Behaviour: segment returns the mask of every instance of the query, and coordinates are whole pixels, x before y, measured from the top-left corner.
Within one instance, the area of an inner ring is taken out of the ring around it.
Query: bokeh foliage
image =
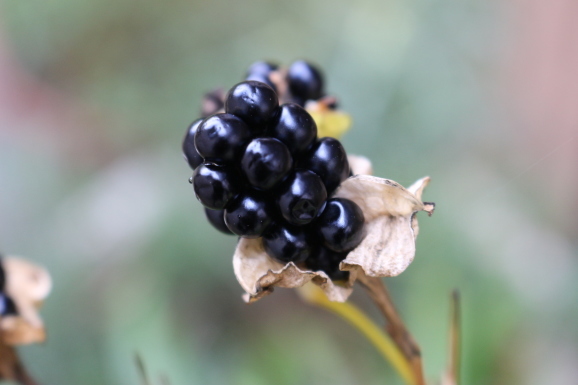
[[[493,95],[507,28],[499,2],[436,0],[290,1],[122,1],[4,0],[0,5],[0,56],[7,58],[3,74],[18,73],[19,79],[5,87],[7,99],[0,107],[6,118],[0,120],[0,246],[5,253],[25,255],[49,267],[56,286],[43,312],[50,333],[47,345],[22,349],[31,371],[46,384],[138,384],[133,354],[139,352],[153,377],[166,374],[172,384],[391,384],[400,382],[372,347],[342,321],[302,303],[293,292],[282,290],[252,306],[243,305],[230,262],[236,240],[218,234],[207,225],[187,181],[190,173],[180,154],[180,143],[188,123],[197,117],[202,93],[216,86],[229,87],[240,80],[251,61],[267,59],[287,64],[298,57],[315,61],[326,71],[327,88],[353,117],[354,125],[343,141],[349,152],[369,156],[377,174],[407,185],[427,174],[433,178],[424,198],[438,203],[433,218],[421,218],[416,261],[402,276],[387,280],[403,316],[421,344],[428,378],[437,378],[445,366],[450,290],[459,288],[463,298],[464,348],[463,372],[465,384],[525,383],[548,372],[535,363],[565,367],[556,354],[538,358],[528,354],[528,350],[561,346],[572,357],[578,334],[575,318],[577,268],[575,234],[550,214],[550,202],[519,177],[531,164],[519,164],[505,151],[517,133],[496,110]],[[353,298],[373,312],[359,292]]]

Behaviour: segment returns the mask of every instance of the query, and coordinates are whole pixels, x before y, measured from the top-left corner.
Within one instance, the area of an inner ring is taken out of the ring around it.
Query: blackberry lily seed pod
[[[431,215],[435,207],[433,203],[423,203],[421,197],[424,189],[430,181],[429,177],[422,178],[406,189],[394,181],[363,174],[371,170],[371,165],[366,158],[349,156],[349,160],[354,175],[341,184],[334,196],[348,199],[358,204],[364,213],[366,235],[360,244],[350,252],[340,265],[341,270],[350,272],[347,282],[334,283],[324,271],[312,271],[292,262],[283,264],[270,258],[264,250],[261,239],[240,239],[233,257],[233,264],[236,277],[246,292],[244,298],[246,302],[253,302],[271,293],[275,287],[292,288],[300,287],[309,282],[319,285],[331,301],[345,302],[352,291],[353,283],[362,274],[372,277],[389,277],[401,274],[413,260],[415,255],[415,242],[418,232],[417,212],[424,211]]]

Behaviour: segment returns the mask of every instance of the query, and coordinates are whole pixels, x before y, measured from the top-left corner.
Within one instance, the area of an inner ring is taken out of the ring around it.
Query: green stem
[[[321,289],[311,283],[301,288],[300,293],[307,302],[324,308],[333,312],[344,319],[364,335],[393,367],[404,381],[409,385],[415,385],[417,382],[411,365],[401,351],[387,334],[357,307],[347,302],[343,303],[329,301]]]

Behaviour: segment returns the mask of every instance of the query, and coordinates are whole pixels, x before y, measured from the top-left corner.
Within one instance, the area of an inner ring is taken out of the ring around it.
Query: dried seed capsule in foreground
[[[235,116],[230,114],[220,113],[211,116],[205,119],[197,129],[194,140],[197,151],[206,161],[215,162],[233,162],[238,160],[242,154],[245,146],[251,139],[252,133],[249,127],[242,120]]]
[[[230,235],[234,235],[228,228],[225,222],[224,217],[224,210],[212,210],[205,207],[205,214],[207,219],[212,226],[216,229],[221,232]]]
[[[336,139],[329,137],[324,137],[317,141],[299,163],[298,167],[307,169],[317,174],[323,181],[327,190],[329,196],[340,184],[343,181],[349,177],[350,169],[346,153],[341,143]]]
[[[304,225],[309,223],[315,219],[325,203],[327,196],[327,191],[322,181],[318,175],[308,170],[297,170],[285,183],[284,181],[280,189],[280,194],[278,202],[281,213],[288,222],[294,225]]]
[[[274,206],[266,199],[264,195],[256,191],[252,190],[235,198],[230,204],[225,211],[225,222],[227,226],[233,233],[246,238],[257,238],[263,235],[272,221],[274,213]]]
[[[206,207],[213,210],[219,210],[224,209],[229,202],[241,189],[240,182],[234,169],[230,167],[220,166],[210,163],[204,163],[195,170],[192,178],[192,182],[197,199]]]
[[[183,154],[185,159],[193,170],[197,168],[203,161],[203,157],[199,154],[195,147],[194,138],[198,128],[204,119],[197,119],[190,125],[185,136],[183,140],[182,146]]]
[[[267,84],[257,81],[245,81],[234,86],[228,93],[226,98],[225,107],[226,112],[234,115],[240,118],[254,129],[263,128],[270,120],[278,105],[278,98],[276,92]]]
[[[269,190],[285,177],[292,168],[293,164],[292,156],[286,146],[280,141],[274,138],[257,138],[249,143],[241,160],[241,167],[250,184],[255,187],[262,190]]]
[[[334,198],[328,200],[325,208],[316,225],[319,234],[323,240],[326,247],[338,252],[346,252],[351,250],[358,246],[363,239],[364,233],[364,215],[360,207],[351,200],[343,198]]]

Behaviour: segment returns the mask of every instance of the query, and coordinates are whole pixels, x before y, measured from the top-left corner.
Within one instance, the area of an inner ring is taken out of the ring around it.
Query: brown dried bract
[[[349,158],[353,173],[358,174],[346,180],[338,189],[335,196],[349,199],[357,203],[364,212],[366,236],[359,246],[350,252],[345,260],[341,262],[340,269],[350,271],[349,281],[335,283],[322,271],[312,271],[290,262],[284,265],[274,260],[267,255],[263,248],[261,239],[240,239],[233,257],[233,264],[236,277],[243,288],[247,293],[244,298],[248,302],[253,302],[272,292],[274,287],[294,288],[312,282],[320,286],[331,301],[344,302],[352,292],[353,284],[360,274],[372,277],[384,277],[397,275],[404,271],[413,260],[415,253],[415,239],[419,230],[415,214],[419,211],[433,212],[435,204],[422,202],[421,197],[423,190],[429,182],[429,177],[422,178],[407,189],[391,180],[361,174],[371,172],[371,164],[366,158],[350,156]]]
[[[38,308],[49,293],[52,285],[49,273],[44,269],[23,259],[10,257],[0,259],[5,272],[6,280],[4,291],[14,302],[19,314],[0,317],[0,380],[13,380],[25,385],[35,385],[36,383],[33,378],[29,376],[24,366],[19,359],[15,346],[20,345],[43,342],[47,338],[42,320],[38,314]]]
[[[421,201],[421,193],[429,181],[428,177],[421,179],[408,189],[404,188],[396,182],[389,180],[367,175],[357,175],[346,180],[339,188],[334,196],[350,199],[359,205],[364,213],[366,222],[366,235],[361,244],[349,253],[347,257],[340,265],[340,270],[353,271],[360,269],[369,277],[388,277],[398,275],[404,271],[413,260],[415,253],[415,240],[417,236],[417,221],[414,214],[420,211],[427,211],[430,215],[433,211],[433,205],[425,204]]]
[[[9,345],[18,345],[43,342],[45,338],[45,332],[43,323],[38,313],[38,309],[51,290],[52,283],[49,273],[43,268],[20,258],[6,257],[1,260],[6,274],[5,293],[13,300],[19,315],[0,317],[0,342]]]
[[[261,238],[255,239],[240,238],[233,259],[233,264],[236,277],[243,288],[248,293],[243,297],[246,302],[251,303],[271,293],[274,287],[291,288],[299,287],[311,281],[322,287],[331,300],[344,302],[351,293],[354,280],[352,276],[343,286],[333,283],[325,273],[321,271],[313,272],[302,266],[298,266],[291,262],[284,265],[274,260],[268,256],[263,247]]]

